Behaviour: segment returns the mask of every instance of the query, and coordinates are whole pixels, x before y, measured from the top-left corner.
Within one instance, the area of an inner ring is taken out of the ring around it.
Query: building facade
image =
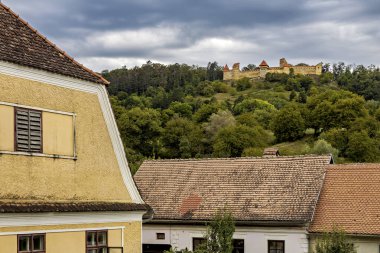
[[[310,252],[312,252],[318,238],[325,232],[330,232],[335,228],[343,230],[348,234],[349,238],[354,244],[358,253],[375,253],[380,252],[380,164],[348,164],[328,166],[325,179],[314,217],[309,230],[310,234],[311,247]]]
[[[322,75],[322,63],[312,66],[308,66],[304,65],[300,66],[294,66],[288,63],[285,58],[280,59],[279,67],[271,67],[267,64],[265,60],[262,61],[260,65],[256,68],[252,70],[242,71],[240,69],[240,64],[238,63],[233,64],[232,70],[225,64],[223,75],[223,80],[227,81],[236,80],[246,77],[252,79],[265,78],[267,73],[290,74],[291,69],[296,76],[297,74],[304,75]]]
[[[36,31],[7,7],[0,3],[0,209],[0,253],[23,252],[60,253],[125,252],[141,252],[142,216],[149,208],[142,200],[136,188],[131,175],[109,101],[106,89],[108,82],[98,75],[78,63]]]
[[[271,152],[275,155],[266,155],[261,158],[190,159],[178,160],[163,160],[145,161],[134,176],[138,188],[143,198],[153,209],[155,213],[153,219],[143,225],[143,253],[158,253],[170,248],[194,250],[202,241],[206,228],[205,224],[210,221],[218,210],[225,208],[231,211],[236,223],[236,230],[234,234],[234,253],[254,252],[269,253],[273,252],[282,253],[307,253],[309,249],[308,234],[308,226],[312,218],[323,181],[326,166],[333,162],[331,156],[303,156],[295,157],[277,156],[277,152]]]

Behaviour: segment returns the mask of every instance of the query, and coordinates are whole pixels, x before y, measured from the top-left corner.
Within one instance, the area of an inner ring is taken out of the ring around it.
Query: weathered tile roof
[[[138,170],[134,178],[141,194],[146,203],[152,207],[155,213],[153,221],[199,221],[210,220],[218,209],[225,207],[231,211],[237,222],[255,223],[266,222],[278,223],[285,222],[303,224],[310,221],[322,185],[325,168],[332,160],[330,156],[300,156],[296,157],[237,158],[216,159],[164,160],[155,160],[145,161]]]
[[[150,207],[145,204],[110,202],[56,202],[52,203],[42,202],[0,202],[0,213],[30,213],[53,212],[87,212],[110,211],[149,211]]]
[[[6,6],[0,2],[0,61],[5,61],[18,64],[72,77],[82,79],[88,81],[107,85],[110,83],[101,76],[80,64],[52,43]]]
[[[325,180],[317,206],[314,218],[309,230],[312,232],[322,232],[331,230],[334,225],[345,230],[349,234],[373,234],[380,235],[380,164],[348,164],[346,165],[336,165],[328,167]]]

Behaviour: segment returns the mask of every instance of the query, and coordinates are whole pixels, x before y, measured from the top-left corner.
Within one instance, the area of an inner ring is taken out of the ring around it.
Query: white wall
[[[349,239],[353,242],[355,247],[356,247],[357,253],[380,253],[380,236],[376,237],[372,236],[363,236],[361,237],[357,236],[349,237]],[[319,236],[311,235],[311,248],[314,249],[316,242],[316,238]]]
[[[268,240],[285,240],[285,253],[308,253],[308,242],[306,230],[301,228],[282,228],[260,227],[237,227],[234,236],[235,239],[244,239],[245,253],[268,253]],[[199,226],[164,225],[143,224],[143,244],[169,244],[178,249],[183,249],[187,248],[192,250],[192,238],[197,237],[202,237],[205,232],[205,227]],[[165,240],[156,240],[156,233],[165,233]]]
[[[357,241],[355,241],[354,244],[357,248],[357,253],[379,253],[380,251],[379,249],[380,245],[380,240],[379,238],[377,242],[372,241],[374,240],[368,241],[363,240]]]

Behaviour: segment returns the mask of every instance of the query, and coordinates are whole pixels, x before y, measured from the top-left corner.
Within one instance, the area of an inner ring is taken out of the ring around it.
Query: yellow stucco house
[[[129,170],[123,147],[108,98],[106,89],[107,81],[97,74],[79,64],[21,19],[7,7],[0,3],[0,253],[106,253],[141,253],[142,216],[150,209],[140,197]]]

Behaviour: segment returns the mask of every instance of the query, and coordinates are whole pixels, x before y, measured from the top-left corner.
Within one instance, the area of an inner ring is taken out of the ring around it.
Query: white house
[[[323,183],[326,166],[333,162],[331,156],[307,156],[287,157],[274,155],[261,158],[192,159],[186,160],[157,160],[145,161],[135,175],[136,184],[143,198],[154,210],[154,217],[150,222],[143,224],[143,253],[157,253],[170,248],[194,250],[201,241],[205,230],[205,224],[212,219],[217,210],[225,207],[231,211],[236,222],[236,231],[234,235],[234,252],[283,253],[305,253],[309,251],[308,227],[313,215]]]

